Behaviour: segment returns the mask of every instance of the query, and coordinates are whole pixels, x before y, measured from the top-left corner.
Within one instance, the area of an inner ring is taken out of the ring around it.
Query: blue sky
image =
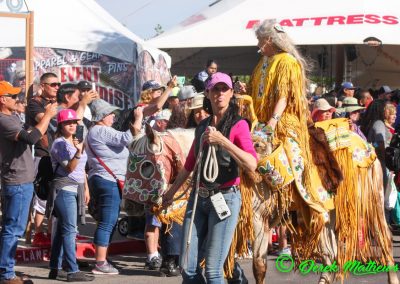
[[[215,1],[216,0],[133,0],[97,0],[97,2],[119,21],[134,33],[143,38],[148,39],[154,37],[156,33],[154,28],[159,24],[161,25],[164,31],[168,30],[190,16],[202,10]]]

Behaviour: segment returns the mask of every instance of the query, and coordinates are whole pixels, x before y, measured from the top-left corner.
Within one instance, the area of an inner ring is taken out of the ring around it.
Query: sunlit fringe
[[[249,251],[249,245],[253,242],[254,238],[253,217],[253,211],[252,204],[254,181],[252,177],[245,172],[241,170],[240,179],[240,189],[242,201],[239,217],[228,255],[224,265],[224,273],[227,278],[232,278],[233,271],[235,259],[235,256],[239,257],[243,257],[247,255]]]
[[[152,209],[153,214],[158,218],[161,223],[167,225],[166,230],[167,234],[170,230],[173,222],[178,223],[176,224],[182,225],[183,223],[187,205],[187,200],[188,202],[191,186],[191,178],[189,178],[181,187],[175,194],[174,199],[174,203],[178,203],[185,202],[186,204],[180,208],[174,209],[170,206],[167,210],[160,206],[154,205]]]
[[[383,187],[382,172],[379,160],[376,159],[373,164],[366,168],[359,167],[354,164],[352,160],[351,154],[348,149],[338,150],[333,152],[336,158],[342,166],[343,175],[345,179],[338,188],[337,195],[335,200],[336,214],[336,227],[338,247],[338,252],[337,261],[338,267],[343,268],[346,262],[356,260],[364,262],[372,260],[382,265],[393,264],[390,233],[384,217],[383,196]],[[343,278],[345,276],[343,270],[340,270],[337,276]]]
[[[320,251],[319,244],[321,235],[325,227],[325,220],[322,213],[320,213],[309,207],[305,204],[301,197],[296,197],[300,204],[298,202],[298,218],[303,215],[303,220],[299,220],[299,221],[295,226],[289,227],[290,231],[292,235],[292,252],[296,263],[295,267],[297,267],[302,261],[307,260],[317,260],[322,258],[322,252]],[[310,220],[309,224],[305,224],[305,220]],[[299,206],[302,202],[303,204]]]

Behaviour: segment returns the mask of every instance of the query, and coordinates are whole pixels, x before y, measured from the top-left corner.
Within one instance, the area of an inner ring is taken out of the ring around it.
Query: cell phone
[[[220,220],[223,220],[231,215],[231,212],[228,206],[227,205],[223,195],[221,192],[218,193],[210,197],[210,199],[215,210]]]
[[[74,135],[76,139],[78,139],[79,142],[82,142],[83,141],[84,127],[83,125],[77,125],[76,131],[75,135]]]
[[[95,91],[96,91],[96,85],[93,81],[92,83],[92,90]]]
[[[183,87],[185,83],[185,76],[177,76],[177,82],[179,86]]]

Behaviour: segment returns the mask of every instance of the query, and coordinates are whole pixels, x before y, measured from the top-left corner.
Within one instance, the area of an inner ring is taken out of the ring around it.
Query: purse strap
[[[109,167],[100,159],[92,148],[88,140],[87,142],[87,146],[88,144],[89,148],[94,155],[98,161],[104,168],[108,173],[112,175],[115,180],[118,180],[117,176],[113,173]]]

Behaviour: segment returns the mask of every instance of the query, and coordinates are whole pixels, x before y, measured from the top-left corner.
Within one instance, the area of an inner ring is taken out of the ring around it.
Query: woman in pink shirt
[[[193,207],[195,196],[195,190],[192,190],[187,207],[183,227],[184,236],[182,240],[181,261],[183,283],[224,283],[223,265],[227,256],[237,223],[241,204],[241,194],[238,186],[240,182],[239,169],[254,172],[257,164],[256,155],[252,142],[248,123],[238,115],[238,108],[234,99],[231,78],[226,74],[217,72],[211,76],[206,85],[207,95],[211,108],[207,110],[212,115],[200,123],[196,129],[195,138],[183,169],[177,177],[171,188],[163,198],[165,206],[171,204],[174,194],[195,168],[196,158],[200,149],[200,143],[203,132],[203,157],[200,169],[200,189],[196,208],[194,213]],[[203,174],[203,169],[209,145],[215,145],[219,172],[214,182],[210,182]],[[206,261],[205,274],[205,280],[200,267],[200,262],[204,256]],[[217,210],[212,201],[219,197],[223,210]],[[195,213],[192,233],[189,237],[190,218]],[[190,237],[190,248],[185,247],[187,242]],[[196,179],[197,172],[193,175]]]

